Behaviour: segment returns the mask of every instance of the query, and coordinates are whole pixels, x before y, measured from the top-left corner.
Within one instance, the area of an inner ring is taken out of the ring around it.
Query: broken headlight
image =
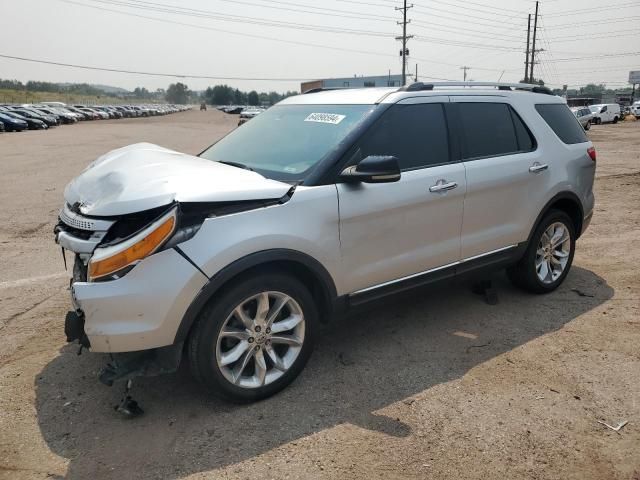
[[[172,208],[169,212],[163,215],[141,230],[121,242],[96,248],[88,264],[88,281],[94,281],[107,278],[118,278],[127,272],[143,259],[160,249],[175,232],[177,225],[177,208]]]

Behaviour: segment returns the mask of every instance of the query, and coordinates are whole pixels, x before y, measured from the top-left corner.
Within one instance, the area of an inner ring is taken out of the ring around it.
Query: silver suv
[[[148,144],[138,144],[115,150],[97,159],[67,186],[55,240],[75,257],[71,290],[73,309],[65,321],[66,336],[97,352],[111,352],[113,360],[100,376],[103,382],[175,370],[185,350],[194,376],[215,393],[233,401],[251,401],[267,397],[284,388],[301,372],[311,353],[318,325],[352,306],[427,283],[483,269],[506,268],[514,284],[536,294],[550,292],[563,282],[573,261],[575,243],[590,222],[594,206],[593,185],[596,155],[591,143],[564,101],[543,88],[519,84],[415,84],[401,88],[319,91],[288,98],[221,139],[196,157]]]

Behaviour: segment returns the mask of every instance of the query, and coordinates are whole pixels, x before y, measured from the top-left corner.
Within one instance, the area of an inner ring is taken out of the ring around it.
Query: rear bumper
[[[172,345],[181,321],[189,305],[208,280],[204,275],[174,250],[170,249],[153,255],[139,264],[125,276],[117,280],[102,282],[76,282],[72,284],[71,291],[73,306],[76,312],[83,320],[82,329],[92,351],[113,353],[145,350]],[[75,326],[76,339],[83,338]]]

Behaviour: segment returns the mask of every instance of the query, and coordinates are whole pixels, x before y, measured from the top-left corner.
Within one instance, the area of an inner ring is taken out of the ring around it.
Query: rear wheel
[[[303,369],[312,351],[317,320],[317,310],[311,295],[304,285],[293,277],[281,274],[262,274],[242,279],[227,288],[216,301],[204,309],[189,340],[188,350],[191,369],[194,376],[214,394],[234,402],[247,402],[259,400],[275,394],[293,381]]]
[[[587,131],[590,130],[591,125],[591,121],[589,120],[586,124],[584,128],[586,132]]]
[[[619,119],[616,115],[613,120],[613,123],[616,124],[618,123]]]
[[[518,263],[507,270],[510,280],[517,286],[525,290],[535,293],[546,293],[555,290],[564,280],[570,269],[574,255],[576,234],[573,223],[567,214],[558,210],[552,210],[547,213],[534,232],[524,255]]]

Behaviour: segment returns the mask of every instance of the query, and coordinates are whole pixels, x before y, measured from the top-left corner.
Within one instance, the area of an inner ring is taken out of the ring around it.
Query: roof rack
[[[515,90],[524,90],[542,94],[553,95],[552,91],[548,87],[537,85],[522,83],[479,82],[460,82],[451,81],[447,82],[434,82],[430,83],[416,82],[402,87],[397,91],[426,91],[433,90],[440,87],[491,87],[496,88],[499,90],[506,90],[510,91]]]
[[[341,90],[346,89],[346,87],[315,87],[317,88],[312,88],[301,93],[304,94],[316,93],[324,91]]]

